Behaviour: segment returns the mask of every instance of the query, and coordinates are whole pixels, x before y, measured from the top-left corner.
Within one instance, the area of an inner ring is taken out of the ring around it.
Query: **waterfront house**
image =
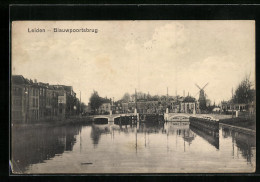
[[[196,112],[199,112],[199,104],[200,103],[196,102],[196,99],[190,96],[187,96],[187,98],[186,96],[180,104],[182,106],[180,106],[182,114],[183,113],[193,113],[193,111],[195,108]]]
[[[48,84],[40,82],[38,83],[39,89],[39,118],[40,120],[44,120],[45,119],[46,111],[46,92]]]
[[[24,123],[31,122],[36,122],[40,120],[53,119],[63,119],[72,115],[79,114],[79,99],[76,98],[76,94],[73,90],[72,86],[58,85],[48,85],[50,84],[30,80],[25,78],[21,75],[13,75],[11,81],[11,95],[12,103],[11,101],[12,121],[15,122],[20,122]]]
[[[11,81],[11,97],[12,103],[11,101],[12,113],[12,118],[11,118],[13,122],[20,122],[24,123],[28,121],[29,100],[29,89],[30,83],[28,79],[26,79],[21,75],[13,75]]]
[[[30,82],[29,93],[29,112],[28,116],[29,116],[28,120],[31,122],[35,122],[39,120],[39,87],[37,83],[37,80],[34,81],[34,83],[31,79]]]
[[[57,119],[58,113],[58,92],[53,86],[49,85],[48,87],[47,85],[46,94],[46,107],[45,118],[48,119]]]
[[[98,112],[100,114],[109,114],[111,110],[111,103],[110,102],[106,102],[104,103],[99,107]]]

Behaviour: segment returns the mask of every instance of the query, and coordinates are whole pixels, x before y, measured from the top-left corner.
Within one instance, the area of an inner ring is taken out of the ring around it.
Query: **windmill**
[[[205,88],[209,83],[208,83],[204,85],[205,86],[201,88],[201,87],[196,84],[194,85],[197,86],[199,88],[199,92],[195,95],[195,98],[198,94],[199,93],[200,93],[198,101],[199,101],[199,107],[201,110],[205,110],[206,108],[206,94],[204,90]]]

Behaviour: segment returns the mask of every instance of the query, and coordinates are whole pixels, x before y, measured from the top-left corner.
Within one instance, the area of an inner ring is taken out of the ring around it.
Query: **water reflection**
[[[90,135],[93,142],[94,146],[97,146],[98,143],[102,134],[106,134],[110,132],[110,129],[108,124],[103,124],[99,125],[93,124],[91,127],[91,133]]]
[[[210,144],[212,145],[217,149],[219,149],[219,128],[217,127],[207,128],[203,128],[200,126],[196,125],[196,123],[192,123],[190,126],[190,129],[195,133],[204,139]]]
[[[242,156],[246,159],[248,163],[252,163],[252,157],[255,161],[255,149],[256,145],[255,140],[255,136],[251,134],[251,135],[236,131],[230,128],[223,126],[222,127],[222,136],[225,138],[232,138],[232,153],[234,156],[234,144],[240,152],[241,152]]]
[[[123,125],[118,125],[110,122],[106,124],[95,124],[84,126],[65,126],[25,130],[23,129],[13,130],[12,139],[12,159],[14,172],[23,173],[38,171],[51,173],[57,171],[65,173],[75,169],[75,172],[87,173],[92,172],[121,172],[181,172],[185,169],[192,171],[202,172],[206,170],[216,169],[231,170],[237,166],[250,171],[251,167],[247,169],[247,164],[252,165],[255,161],[255,136],[241,133],[225,127],[206,129],[189,122],[168,122],[164,123],[152,122]],[[82,161],[92,165],[81,166]],[[50,167],[55,164],[53,172]],[[52,163],[48,162],[54,160],[57,162]],[[238,157],[234,157],[236,152]],[[69,166],[75,166],[70,169]],[[210,168],[207,167],[210,163]]]
[[[73,151],[73,146],[76,142],[75,135],[78,135],[80,130],[81,130],[81,126],[71,126],[69,127],[63,126],[61,127],[54,127],[31,129],[27,130],[23,129],[13,129],[12,136],[12,160],[13,170],[19,173],[23,173],[27,168],[31,164],[41,163],[63,153],[65,151]]]
[[[145,123],[141,123],[139,126],[138,131],[140,133],[162,133],[164,129],[164,125],[163,123],[153,122],[149,122]]]

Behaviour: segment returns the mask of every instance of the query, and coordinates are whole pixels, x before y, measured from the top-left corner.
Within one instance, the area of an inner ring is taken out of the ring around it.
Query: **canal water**
[[[15,129],[12,133],[12,168],[14,173],[20,174],[29,173],[33,174],[62,173],[219,173],[254,172],[256,159],[255,136],[241,133],[222,126],[218,128],[208,129],[203,129],[195,125],[187,123],[174,123],[169,122],[160,124],[156,123],[139,124],[134,126],[127,125],[121,126],[113,124],[93,125],[72,125],[33,129]]]

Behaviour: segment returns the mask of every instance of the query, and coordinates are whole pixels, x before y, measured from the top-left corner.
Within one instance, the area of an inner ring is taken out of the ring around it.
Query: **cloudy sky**
[[[24,77],[52,84],[72,85],[77,95],[81,92],[83,102],[87,103],[93,90],[97,90],[100,96],[120,99],[125,92],[134,93],[135,88],[139,91],[152,94],[166,94],[168,86],[170,95],[183,95],[183,91],[193,96],[199,91],[195,84],[196,83],[202,87],[209,82],[205,90],[208,97],[213,102],[230,99],[232,87],[235,89],[246,74],[251,74],[251,81],[255,82],[255,21],[249,21],[42,21],[12,22],[12,74],[24,75]],[[61,32],[53,33],[53,28],[79,28],[98,29],[98,33],[84,32],[65,33]],[[45,29],[45,33],[28,33],[28,29],[39,28]],[[198,99],[199,94],[195,97]]]

